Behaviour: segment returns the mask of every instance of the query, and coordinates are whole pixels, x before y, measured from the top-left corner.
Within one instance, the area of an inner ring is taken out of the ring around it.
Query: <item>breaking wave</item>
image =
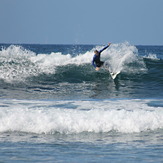
[[[42,134],[53,134],[57,133],[64,134],[78,134],[84,132],[102,133],[115,132],[129,133],[149,131],[160,129],[163,129],[163,109],[162,111],[163,104],[161,100],[138,100],[116,100],[82,101],[76,101],[72,100],[68,101],[40,101],[10,100],[1,100],[0,105],[4,108],[0,110],[0,132],[22,132]]]
[[[30,50],[26,49],[21,46],[12,45],[7,48],[2,48],[0,52],[0,79],[6,82],[20,82],[25,81],[30,78],[42,76],[44,75],[49,78],[52,77],[52,80],[60,76],[67,78],[67,75],[70,79],[75,73],[79,79],[83,82],[88,75],[94,76],[95,73],[93,68],[91,65],[91,61],[94,54],[93,52],[95,48],[98,49],[102,48],[101,46],[97,46],[88,51],[87,52],[75,55],[69,54],[64,54],[61,52],[52,52],[48,54],[40,54],[42,53],[37,54]],[[157,73],[161,67],[163,63],[161,59],[157,58],[157,54],[150,54],[147,56],[140,56],[136,47],[131,45],[128,43],[123,43],[119,44],[112,44],[108,49],[103,52],[101,59],[105,61],[104,70],[100,71],[106,75],[106,70],[110,70],[114,72],[120,71],[122,75],[125,74],[130,75],[141,74],[145,74],[150,72],[148,70],[154,67]]]

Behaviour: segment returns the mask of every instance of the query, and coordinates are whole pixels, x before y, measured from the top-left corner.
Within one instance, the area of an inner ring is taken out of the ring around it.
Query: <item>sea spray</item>
[[[114,73],[118,72],[133,73],[141,73],[146,71],[147,70],[145,64],[143,60],[144,59],[139,56],[138,55],[138,50],[135,46],[131,45],[127,42],[119,44],[114,44],[104,52],[103,57],[105,61],[105,68],[109,70],[109,71]],[[132,67],[131,65],[132,63]]]
[[[74,56],[71,54],[64,54],[61,52],[52,52],[49,54],[40,54],[42,53],[36,54],[36,53],[26,49],[21,46],[12,45],[7,48],[3,48],[0,52],[0,79],[10,82],[17,81],[15,82],[25,81],[27,78],[40,75],[43,74],[55,74],[56,72],[57,67],[63,67],[69,65],[74,65],[78,66],[81,65],[85,65],[87,64],[91,66],[91,61],[93,57],[94,53],[92,52],[96,49],[100,49],[103,47],[101,46],[96,46],[96,48],[91,49],[83,54],[84,53],[80,53]],[[145,69],[145,65],[143,61],[143,60],[138,57],[138,51],[136,47],[131,45],[130,44],[125,42],[126,43],[116,44],[112,44],[107,50],[102,53],[101,58],[102,60],[106,61],[105,68],[111,69],[114,72],[120,71],[127,72],[131,71],[134,72],[138,72]],[[133,67],[127,65],[131,63],[136,63],[140,65],[139,66]]]

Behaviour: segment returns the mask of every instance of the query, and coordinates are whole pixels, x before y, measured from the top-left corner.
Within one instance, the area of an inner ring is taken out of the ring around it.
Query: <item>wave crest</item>
[[[8,82],[12,82],[14,81],[19,82],[24,81],[28,78],[36,77],[43,74],[48,75],[58,75],[58,70],[62,67],[62,71],[59,72],[64,74],[70,72],[67,69],[69,65],[73,65],[70,71],[74,73],[77,67],[83,68],[83,71],[78,72],[78,73],[82,72],[82,74],[89,75],[91,74],[91,76],[95,73],[91,63],[94,53],[93,51],[96,49],[98,50],[102,48],[102,46],[97,46],[83,53],[79,53],[78,55],[68,54],[64,54],[61,52],[50,52],[50,54],[36,54],[35,52],[26,49],[21,46],[12,45],[7,48],[2,48],[0,52],[0,79]],[[144,62],[144,58],[157,59],[156,55],[150,55],[146,57],[142,57],[138,55],[138,49],[134,46],[131,45],[127,42],[119,44],[113,44],[101,54],[101,59],[105,61],[105,69],[115,72],[119,71],[129,75],[137,73],[147,73],[146,63]]]

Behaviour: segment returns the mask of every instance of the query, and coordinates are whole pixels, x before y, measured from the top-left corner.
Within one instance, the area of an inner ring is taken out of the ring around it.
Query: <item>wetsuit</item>
[[[105,63],[101,61],[100,62],[100,58],[101,52],[102,52],[110,46],[108,45],[104,47],[104,48],[99,51],[98,50],[99,54],[97,55],[95,54],[92,61],[92,65],[96,68],[96,67],[100,67]]]

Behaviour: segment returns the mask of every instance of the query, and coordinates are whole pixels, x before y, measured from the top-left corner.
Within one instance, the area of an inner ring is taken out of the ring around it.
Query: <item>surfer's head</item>
[[[99,55],[99,51],[97,50],[96,50],[93,52],[97,55]]]

